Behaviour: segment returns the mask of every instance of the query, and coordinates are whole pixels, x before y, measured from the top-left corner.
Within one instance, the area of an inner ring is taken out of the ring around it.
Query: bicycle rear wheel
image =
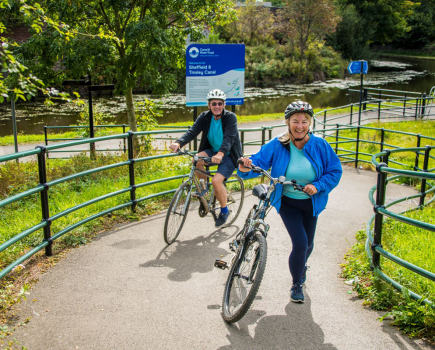
[[[222,306],[223,312],[223,317],[226,322],[233,323],[239,321],[246,313],[252,304],[258,291],[265,270],[267,255],[267,244],[264,236],[260,232],[256,231],[250,240],[246,242],[241,256],[239,256],[232,266],[226,283]]]
[[[227,195],[227,206],[230,213],[226,223],[221,227],[227,227],[233,224],[239,215],[243,205],[244,199],[244,182],[238,175],[234,174],[224,181],[224,185],[226,189]],[[213,203],[213,208],[220,208],[219,202],[217,200],[214,196]]]
[[[164,230],[164,240],[168,245],[173,243],[176,239],[180,233],[185,222],[190,204],[191,192],[190,194],[191,186],[189,182],[185,182],[178,188],[173,197],[169,206],[166,217],[165,221]]]

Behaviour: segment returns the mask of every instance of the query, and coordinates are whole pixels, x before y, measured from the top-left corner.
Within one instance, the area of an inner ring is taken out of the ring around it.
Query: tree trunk
[[[126,98],[127,111],[128,121],[129,127],[131,132],[137,132],[137,123],[135,113],[135,109],[133,101],[133,93],[131,88],[129,88],[126,93],[125,99]],[[134,152],[135,156],[139,151],[139,144],[137,136],[136,135],[133,139],[133,144]]]

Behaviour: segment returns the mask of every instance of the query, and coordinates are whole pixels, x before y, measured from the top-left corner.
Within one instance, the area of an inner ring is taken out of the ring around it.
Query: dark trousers
[[[293,279],[293,283],[301,282],[305,265],[313,249],[314,239],[317,221],[317,217],[313,216],[313,208],[311,199],[299,200],[283,196],[282,199],[280,211],[280,215],[289,234],[292,241],[292,250],[289,257],[289,268]]]

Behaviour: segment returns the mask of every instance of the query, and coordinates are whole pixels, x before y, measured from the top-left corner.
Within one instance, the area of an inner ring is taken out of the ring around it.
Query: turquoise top
[[[290,143],[290,160],[286,172],[286,181],[289,181],[293,179],[298,183],[304,186],[313,182],[316,177],[316,173],[314,168],[306,157],[303,151],[298,149],[291,141]],[[307,199],[311,197],[303,192],[296,190],[291,186],[285,186],[285,192],[284,194],[288,197],[295,199]]]
[[[214,152],[218,152],[222,144],[223,140],[222,120],[220,117],[217,121],[213,116],[211,120],[210,128],[207,136],[208,140],[210,143]]]

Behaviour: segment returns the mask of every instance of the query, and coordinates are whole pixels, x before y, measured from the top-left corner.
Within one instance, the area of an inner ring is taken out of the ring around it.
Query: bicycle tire
[[[265,237],[257,230],[245,244],[244,250],[231,267],[229,276],[226,283],[225,288],[222,306],[223,317],[226,322],[231,323],[237,322],[244,316],[251,306],[256,296],[264,274],[267,257],[267,245]]]
[[[238,175],[234,174],[224,181],[224,185],[226,189],[227,193],[227,206],[230,212],[229,216],[226,223],[221,228],[227,227],[233,224],[238,217],[241,211],[244,201],[244,182]],[[217,201],[216,197],[214,197],[212,206],[213,208],[219,208],[219,205],[216,207]]]
[[[189,194],[191,187],[190,183],[186,182],[181,184],[175,193],[170,203],[166,216],[164,228],[164,238],[165,242],[169,245],[175,241],[179,235],[185,222],[188,212],[191,198]],[[183,216],[182,212],[185,206],[186,205],[185,213]],[[186,199],[188,200],[187,205],[186,203]]]

